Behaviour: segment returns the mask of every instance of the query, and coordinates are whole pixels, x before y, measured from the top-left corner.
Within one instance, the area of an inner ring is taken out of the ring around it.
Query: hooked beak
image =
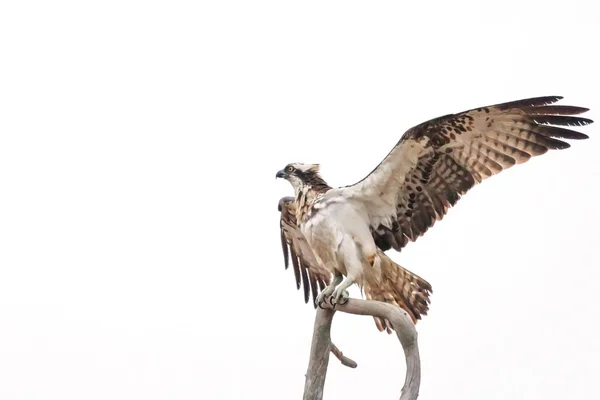
[[[283,170],[281,170],[276,173],[276,178],[285,178],[287,177],[287,173]]]

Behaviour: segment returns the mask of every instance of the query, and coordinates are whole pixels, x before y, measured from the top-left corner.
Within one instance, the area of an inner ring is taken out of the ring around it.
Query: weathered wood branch
[[[342,364],[343,365],[351,368],[355,368],[357,367],[357,363],[353,360],[344,355],[340,349],[333,343],[331,343],[331,353],[335,355]]]
[[[314,326],[310,357],[306,379],[303,400],[322,400],[330,352],[335,352],[330,335],[331,325],[335,311],[339,311],[352,314],[374,316],[387,319],[392,325],[403,348],[407,367],[405,381],[401,391],[400,400],[414,400],[418,397],[420,384],[420,360],[418,348],[418,335],[412,320],[405,311],[396,306],[373,300],[350,299],[346,304],[336,306],[335,310],[327,304],[322,304],[327,308],[317,310]]]

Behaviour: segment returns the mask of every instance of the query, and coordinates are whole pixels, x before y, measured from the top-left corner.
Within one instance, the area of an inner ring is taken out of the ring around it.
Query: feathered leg
[[[346,277],[336,288],[332,294],[331,304],[334,306],[337,304],[345,304],[349,298],[349,293],[347,290],[352,284],[356,283],[360,286],[362,286],[363,271],[363,256],[352,236],[346,235],[340,244],[338,257],[343,264],[343,267],[346,271]],[[376,262],[374,258],[371,258],[370,263]]]

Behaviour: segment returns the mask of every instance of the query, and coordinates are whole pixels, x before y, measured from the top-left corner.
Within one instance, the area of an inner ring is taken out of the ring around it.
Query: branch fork
[[[321,307],[317,309],[314,326],[310,357],[306,378],[303,400],[322,400],[325,381],[329,359],[329,352],[333,353],[345,366],[356,368],[357,363],[345,356],[331,341],[330,332],[334,314],[338,311],[358,315],[367,315],[387,319],[394,329],[404,351],[407,367],[405,381],[401,391],[400,400],[415,400],[418,396],[419,392],[421,372],[418,345],[418,335],[414,324],[405,310],[393,305],[373,300],[350,299],[344,304],[336,304],[335,309],[327,302],[323,302]]]

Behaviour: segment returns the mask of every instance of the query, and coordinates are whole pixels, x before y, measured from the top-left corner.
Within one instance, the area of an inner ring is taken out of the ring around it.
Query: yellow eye
[[[292,172],[294,169],[294,167],[290,166],[288,168],[288,172]]]

